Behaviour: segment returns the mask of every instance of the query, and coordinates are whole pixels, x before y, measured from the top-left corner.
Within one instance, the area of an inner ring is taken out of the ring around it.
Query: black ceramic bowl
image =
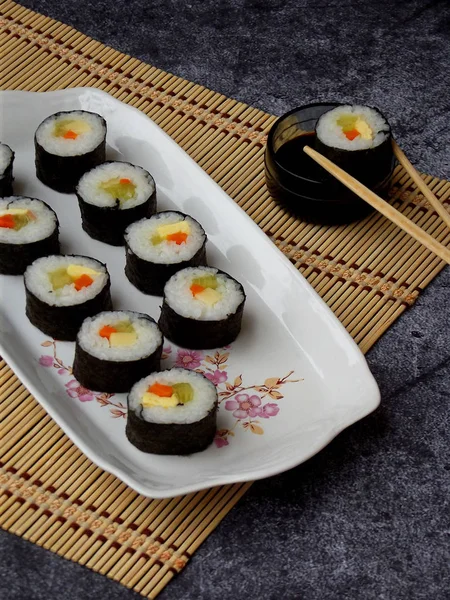
[[[265,169],[266,183],[272,197],[284,205],[294,214],[309,222],[324,224],[340,224],[349,223],[363,218],[373,211],[372,207],[362,200],[318,165],[302,151],[302,146],[309,145],[314,147],[316,137],[314,132],[317,121],[322,114],[341,104],[338,103],[315,103],[296,108],[280,117],[274,124],[269,132],[265,155]],[[390,184],[395,162],[394,153],[392,159],[387,161],[372,182],[366,184],[379,195],[386,197]],[[295,139],[294,145],[285,145]]]

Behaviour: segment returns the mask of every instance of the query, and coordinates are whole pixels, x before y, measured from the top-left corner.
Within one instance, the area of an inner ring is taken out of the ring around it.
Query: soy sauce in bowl
[[[293,175],[297,177],[309,178],[314,181],[325,181],[327,178],[327,172],[302,150],[306,146],[314,147],[316,137],[314,132],[308,132],[300,135],[292,139],[281,145],[275,154],[275,158],[278,164]]]

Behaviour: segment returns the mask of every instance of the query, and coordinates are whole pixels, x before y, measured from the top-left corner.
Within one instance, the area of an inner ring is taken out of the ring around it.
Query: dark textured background
[[[169,584],[161,596],[163,600],[297,599],[302,600],[450,600],[450,514],[449,395],[450,373],[450,272],[448,267],[370,352],[368,360],[382,391],[382,405],[377,412],[344,432],[321,453],[302,466],[280,476],[257,483],[202,546],[184,572]],[[159,67],[276,114],[308,101],[331,99],[368,102],[379,106],[388,116],[403,147],[421,170],[450,179],[450,2],[426,0],[328,0],[271,1],[257,0],[150,1],[24,0],[22,4],[60,20],[105,43]],[[0,535],[0,598],[15,600],[126,600],[140,596],[107,579],[2,531]]]

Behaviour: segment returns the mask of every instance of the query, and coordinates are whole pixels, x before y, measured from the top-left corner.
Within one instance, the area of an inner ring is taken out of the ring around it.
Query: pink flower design
[[[39,359],[39,364],[44,367],[49,367],[53,366],[54,359],[53,356],[47,355],[42,355]]]
[[[183,350],[181,349],[177,351],[177,358],[174,366],[183,367],[189,369],[194,369],[198,368],[201,364],[203,357],[202,353],[192,350]]]
[[[78,398],[81,402],[85,402],[94,400],[95,394],[91,391],[80,385],[79,382],[74,379],[65,384],[67,394],[72,398]]]
[[[278,405],[274,403],[266,403],[262,408],[259,416],[265,418],[269,418],[277,415],[280,409]]]
[[[61,368],[57,371],[59,375],[61,375],[65,374],[66,370],[65,368]]]
[[[163,347],[162,356],[161,354],[161,359],[164,360],[168,358],[172,352],[172,349],[170,345]]]
[[[250,396],[244,393],[236,395],[234,399],[228,400],[225,404],[225,409],[227,410],[234,411],[232,415],[238,419],[244,419],[248,417],[255,417],[260,415],[262,410],[260,406],[261,404],[261,399],[255,395]]]
[[[219,436],[217,436],[214,438],[214,442],[216,446],[217,447],[219,448],[229,445],[229,443],[227,439],[223,437]]]
[[[226,371],[221,371],[218,369],[213,373],[206,372],[204,376],[216,385],[216,386],[221,383],[225,382],[227,380],[228,376]]]

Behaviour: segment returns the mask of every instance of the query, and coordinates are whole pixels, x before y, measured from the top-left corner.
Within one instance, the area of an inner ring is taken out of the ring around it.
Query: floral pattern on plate
[[[214,442],[219,449],[228,446],[237,429],[259,435],[265,434],[260,419],[268,419],[276,417],[280,411],[279,401],[284,397],[280,390],[285,385],[302,381],[302,379],[290,379],[295,371],[289,371],[284,377],[268,377],[260,384],[244,385],[243,375],[239,374],[233,378],[229,374],[228,362],[231,350],[231,345],[209,354],[202,351],[182,349],[174,350],[172,346],[166,345],[163,349],[162,359],[167,362],[170,358],[173,365],[163,365],[163,368],[181,367],[193,370],[203,375],[217,386],[220,409],[231,412],[235,420],[233,425],[229,428],[218,429]],[[38,362],[44,368],[56,368],[59,375],[71,378],[65,383],[66,393],[70,398],[77,399],[81,402],[89,402],[94,400],[103,407],[108,407],[113,418],[126,418],[127,407],[121,402],[112,400],[114,394],[91,391],[83,387],[72,375],[72,367],[65,365],[57,355],[57,340],[46,340],[40,345],[51,350],[52,354],[41,355]]]

